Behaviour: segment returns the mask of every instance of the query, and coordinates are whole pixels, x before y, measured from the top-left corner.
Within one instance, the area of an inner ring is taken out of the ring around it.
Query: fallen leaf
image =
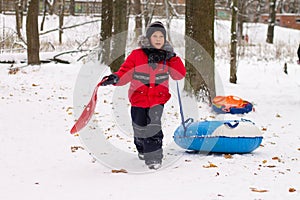
[[[71,146],[71,152],[73,153],[77,151],[79,149],[85,150],[84,149],[82,146]]]
[[[276,116],[276,117],[280,118],[281,116],[281,115],[277,113]]]
[[[271,168],[275,168],[277,166],[273,165],[268,165],[265,167]]]
[[[107,140],[113,137],[112,136],[112,135],[108,136],[107,135],[106,140]]]
[[[252,192],[259,192],[262,193],[267,192],[269,191],[264,189],[250,188]]]
[[[9,69],[9,70],[8,74],[12,75],[13,74],[17,74],[15,73],[19,72],[20,69],[18,68],[13,68]]]
[[[72,109],[74,109],[72,107],[68,107],[66,110],[66,112],[68,112]]]
[[[267,128],[263,127],[262,130],[263,131],[267,131]]]
[[[263,164],[267,163],[267,160],[263,160],[262,162]]]
[[[300,151],[300,148],[298,148],[298,151]]]
[[[204,164],[203,167],[205,168],[214,168],[218,166],[212,163],[208,163],[210,164],[206,166]]]
[[[34,84],[33,82],[32,86],[34,87],[39,86],[38,84]]]
[[[128,173],[127,170],[123,169],[118,169],[120,170],[112,170],[112,173]]]
[[[226,159],[232,159],[233,158],[231,154],[225,154],[224,157]]]
[[[297,190],[294,188],[289,188],[289,192],[295,192]]]
[[[191,160],[187,160],[186,158],[185,162],[191,162]]]
[[[276,161],[281,162],[281,159],[278,157],[273,157],[272,160],[278,160]]]

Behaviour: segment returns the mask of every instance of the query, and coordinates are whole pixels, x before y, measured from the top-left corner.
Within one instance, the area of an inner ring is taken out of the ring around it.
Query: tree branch
[[[80,24],[76,24],[71,26],[62,27],[61,30],[69,29],[84,25],[86,24],[93,23],[101,21],[102,20],[95,20],[93,21],[85,22]],[[57,28],[55,29],[50,30],[43,32],[41,32],[40,35],[44,35],[49,33],[51,32],[58,31],[61,29]]]

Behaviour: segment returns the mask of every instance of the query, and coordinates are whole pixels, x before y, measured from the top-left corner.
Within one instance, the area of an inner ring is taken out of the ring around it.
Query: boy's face
[[[157,49],[161,49],[163,46],[165,41],[163,33],[161,31],[157,31],[153,33],[150,38],[150,42],[154,48],[155,47]]]

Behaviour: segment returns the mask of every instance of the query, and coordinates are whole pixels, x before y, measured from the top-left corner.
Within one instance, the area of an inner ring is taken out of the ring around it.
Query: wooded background
[[[214,70],[215,48],[214,35],[214,23],[217,18],[224,18],[231,21],[230,68],[230,83],[237,83],[237,78],[236,74],[237,70],[237,47],[243,45],[246,36],[243,33],[244,22],[258,22],[261,15],[267,13],[269,16],[269,26],[266,41],[272,44],[273,42],[276,13],[299,13],[300,0],[291,1],[285,0],[190,0],[106,0],[99,1],[54,0],[17,0],[13,1],[5,0],[1,0],[0,5],[0,10],[2,14],[10,14],[15,15],[16,23],[16,28],[15,33],[18,41],[27,52],[27,65],[35,65],[41,63],[39,55],[40,47],[39,38],[41,34],[46,34],[44,25],[45,17],[49,15],[57,15],[59,20],[59,26],[54,31],[58,31],[59,44],[63,45],[64,40],[63,35],[64,29],[68,29],[73,28],[64,26],[64,17],[68,15],[78,16],[83,15],[99,16],[99,20],[88,22],[85,23],[99,22],[101,25],[99,44],[100,49],[97,58],[101,62],[110,66],[112,71],[118,70],[119,66],[124,62],[129,18],[134,18],[135,22],[135,32],[136,38],[141,35],[149,23],[158,18],[164,20],[167,30],[169,31],[171,20],[175,18],[185,18],[185,63],[187,70],[187,75],[185,81],[185,90],[209,102],[216,94],[214,82],[215,73]],[[22,35],[23,20],[26,16],[26,35]],[[3,36],[2,41],[2,49],[5,44],[5,39]],[[203,56],[203,59],[198,59],[199,54]],[[56,62],[62,60],[56,59]]]

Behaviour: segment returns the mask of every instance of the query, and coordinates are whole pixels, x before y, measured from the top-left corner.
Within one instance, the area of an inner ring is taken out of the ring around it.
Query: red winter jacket
[[[179,57],[176,56],[167,61],[165,65],[164,65],[162,60],[155,69],[148,65],[148,57],[141,48],[132,51],[120,68],[115,74],[119,76],[120,80],[116,85],[118,86],[128,84],[126,83],[131,82],[128,94],[128,96],[132,106],[146,108],[152,107],[160,104],[164,104],[170,99],[171,95],[169,92],[169,75],[174,80],[180,80],[185,76],[186,72],[184,65]]]

